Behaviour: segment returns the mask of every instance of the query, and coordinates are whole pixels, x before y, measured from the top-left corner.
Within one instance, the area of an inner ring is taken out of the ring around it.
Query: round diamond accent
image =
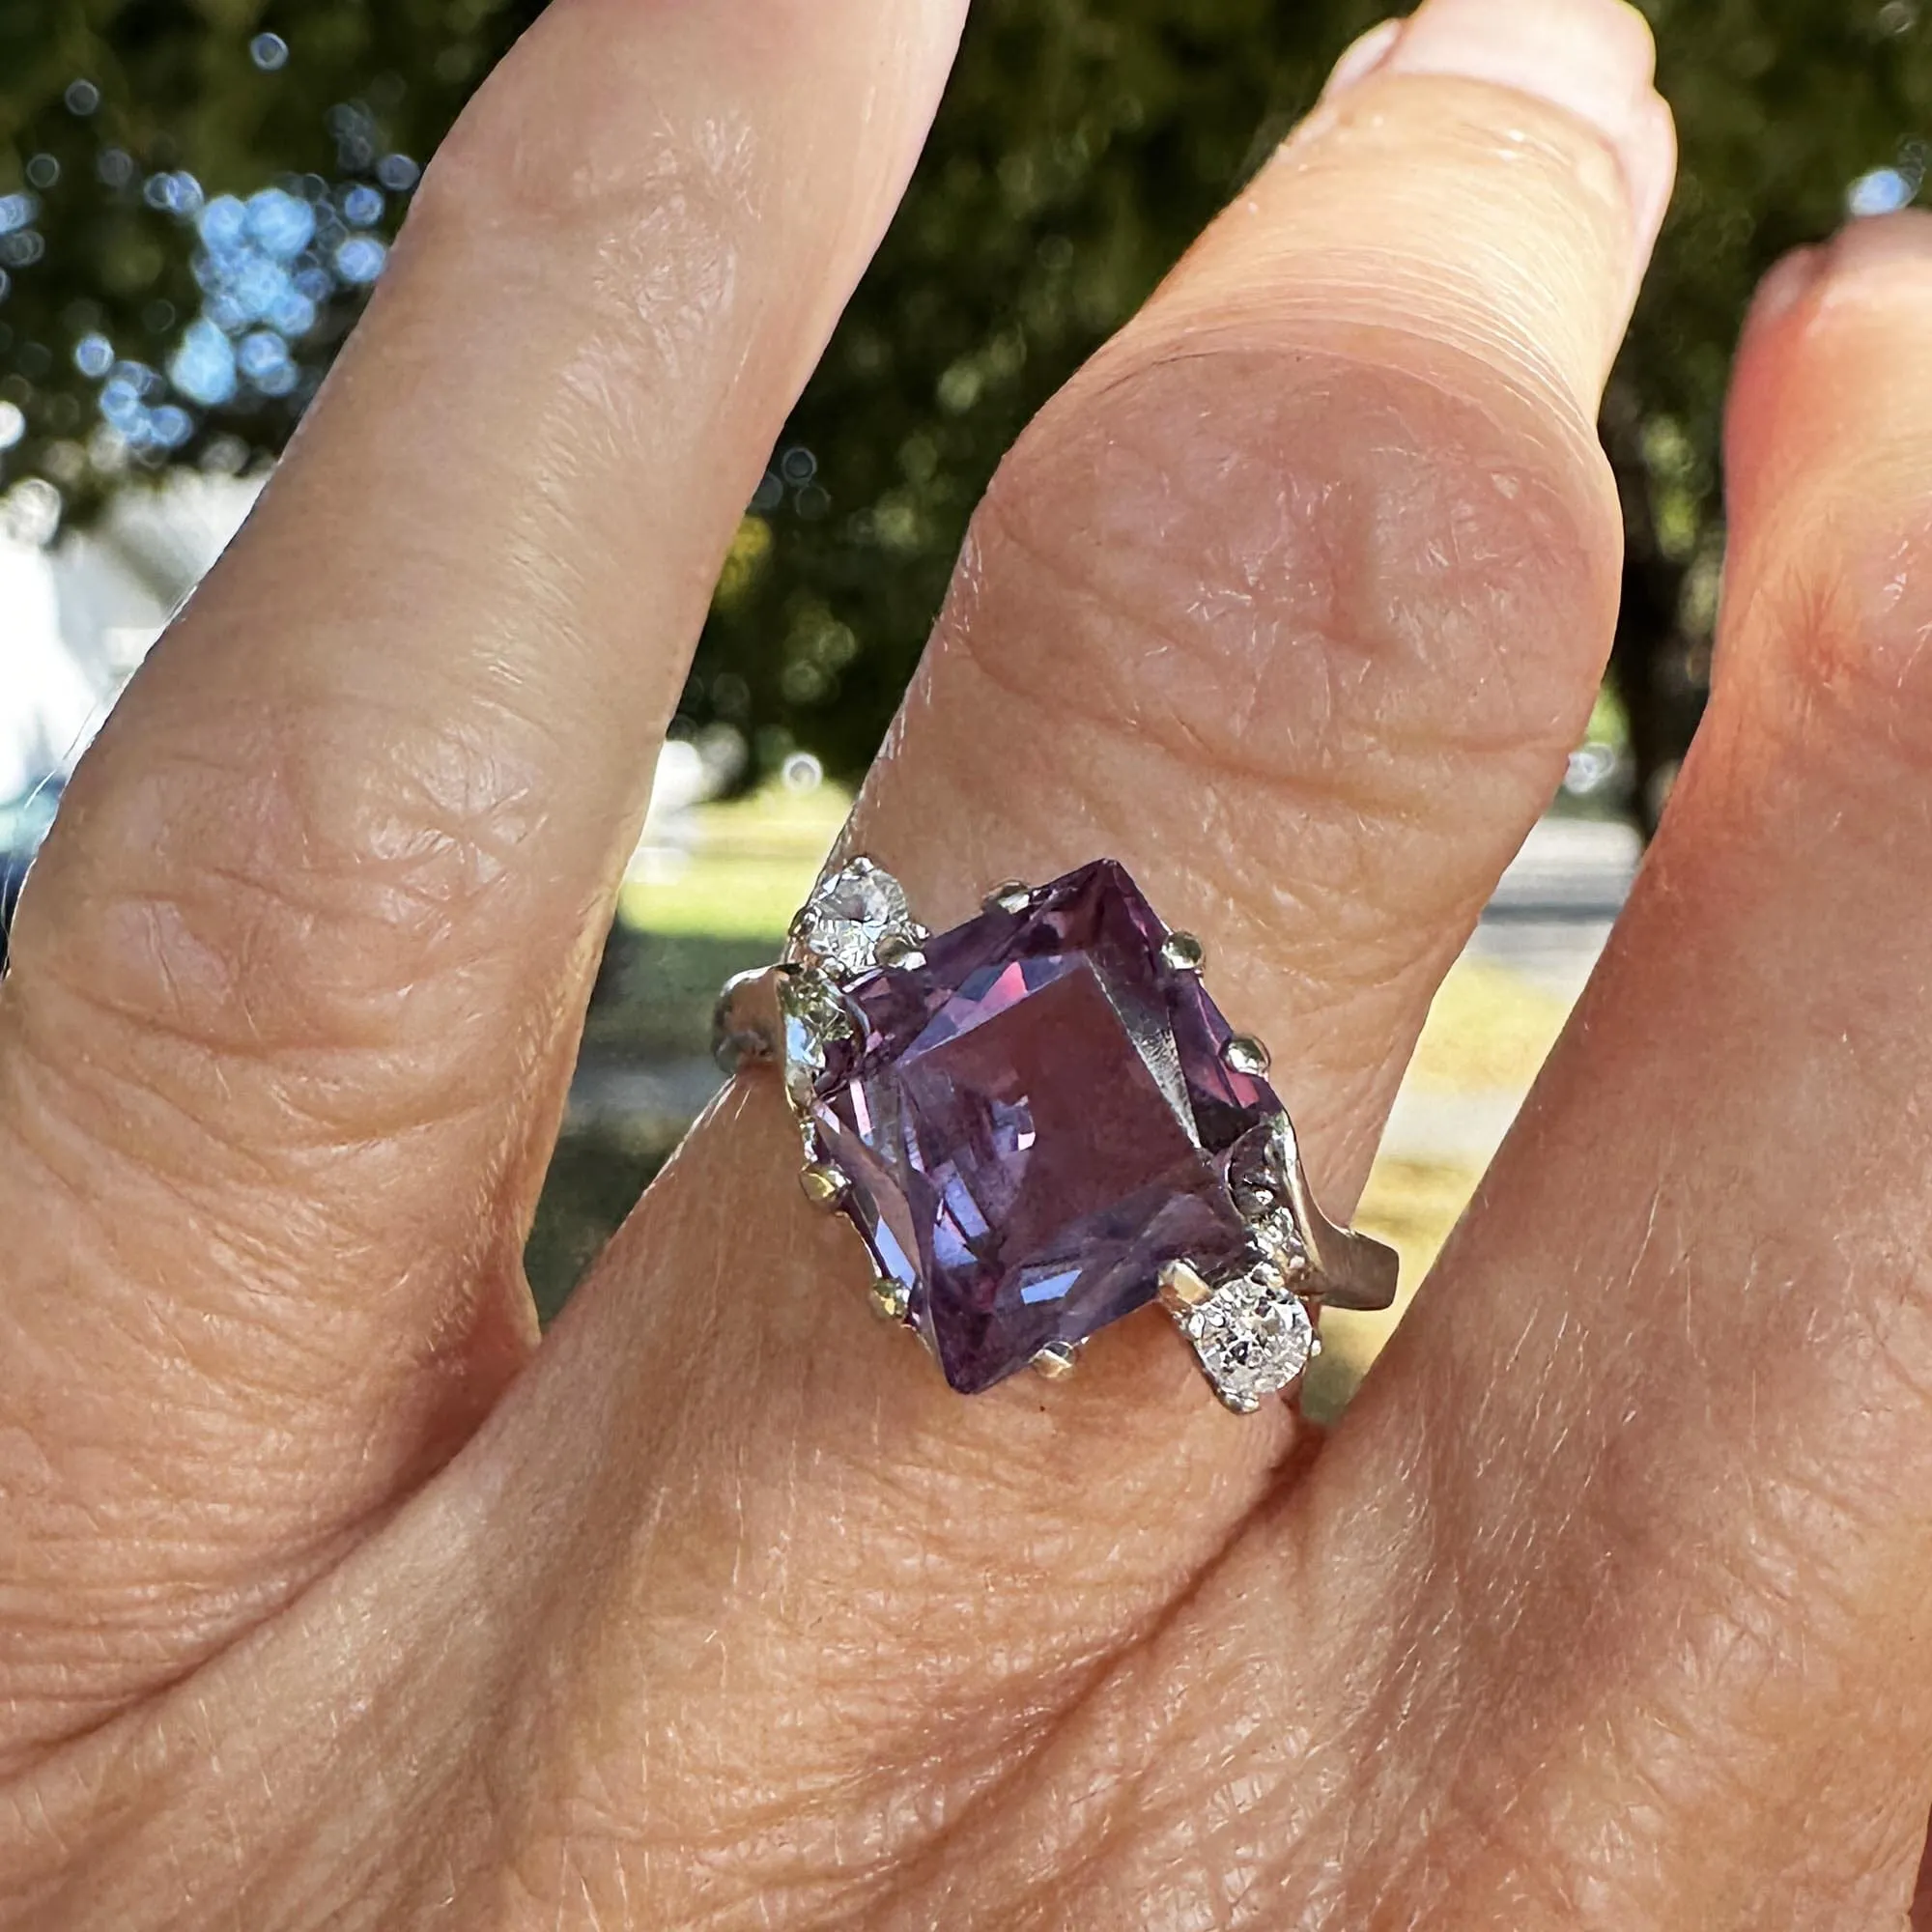
[[[908,946],[916,945],[918,936],[903,891],[893,877],[867,861],[857,861],[821,881],[792,925],[792,954],[843,977],[869,971],[878,963],[881,945],[888,940],[901,940]]]
[[[788,973],[779,981],[778,1002],[783,1024],[785,1080],[787,1091],[801,1107],[809,1101],[812,1084],[825,1070],[827,1045],[853,1035],[854,1019],[836,983],[824,973],[807,969]]]
[[[1282,1289],[1278,1272],[1265,1264],[1220,1286],[1211,1298],[1180,1319],[1179,1325],[1195,1349],[1204,1370],[1224,1403],[1244,1413],[1255,1408],[1265,1396],[1289,1387],[1302,1373],[1318,1346],[1314,1327],[1303,1302]]]

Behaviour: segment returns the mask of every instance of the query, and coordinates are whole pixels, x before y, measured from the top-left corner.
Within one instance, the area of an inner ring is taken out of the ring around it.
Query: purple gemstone
[[[1225,1181],[1230,1150],[1282,1111],[1267,1084],[1226,1067],[1220,1054],[1232,1032],[1194,974],[1168,968],[1159,956],[1168,933],[1121,865],[1100,860],[1038,891],[1022,913],[995,909],[924,943],[923,967],[873,971],[845,989],[864,1034],[831,1043],[810,1109],[827,1155],[851,1180],[845,1208],[867,1239],[881,1272],[905,1284],[912,1312],[954,1389],[978,1393],[1017,1371],[1049,1342],[1075,1344],[1155,1297],[1161,1266],[1182,1257],[1208,1273],[1244,1256],[1250,1239]]]

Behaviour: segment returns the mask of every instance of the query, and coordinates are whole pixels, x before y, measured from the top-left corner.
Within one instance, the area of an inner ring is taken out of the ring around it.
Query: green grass
[[[849,813],[850,797],[835,786],[824,785],[804,794],[770,785],[741,800],[700,809],[696,815],[698,842],[690,863],[672,876],[655,880],[633,876],[621,889],[617,918],[633,932],[662,936],[742,938],[781,933],[814,883],[822,862]]]
[[[699,1058],[709,1052],[711,1020],[717,993],[729,977],[775,960],[784,945],[782,925],[753,930],[745,934],[678,931],[638,932],[619,924],[609,938],[584,1033],[583,1060],[647,1065]]]

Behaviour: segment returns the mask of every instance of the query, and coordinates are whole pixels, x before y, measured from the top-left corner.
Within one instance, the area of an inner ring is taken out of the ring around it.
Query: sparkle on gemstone
[[[1315,1348],[1314,1326],[1302,1302],[1280,1288],[1280,1276],[1269,1268],[1252,1270],[1223,1284],[1207,1302],[1183,1316],[1179,1324],[1196,1350],[1206,1373],[1226,1404],[1236,1408],[1252,1408],[1265,1396],[1289,1388],[1303,1372]]]
[[[863,860],[851,863],[820,883],[794,923],[792,937],[795,955],[843,977],[867,971],[875,965],[881,945],[890,940],[915,945],[918,937],[903,891],[891,875]]]
[[[1265,1132],[1248,1136],[1230,1157],[1228,1177],[1234,1202],[1248,1223],[1261,1253],[1284,1273],[1304,1270],[1308,1263],[1305,1241],[1288,1201],[1288,1165],[1293,1155],[1285,1129],[1284,1117],[1269,1121]]]
[[[857,1024],[837,984],[824,973],[808,968],[784,972],[778,985],[778,1003],[784,1029],[784,1069],[786,1089],[801,1109],[809,1105],[813,1087],[825,1069],[827,1043],[853,1036]]]
[[[923,944],[923,966],[874,970],[841,989],[858,1027],[849,1038],[825,1042],[809,1107],[820,1147],[852,1182],[842,1206],[869,1243],[880,1273],[904,1284],[910,1312],[954,1388],[976,1393],[1027,1366],[1043,1347],[1075,1344],[1153,1298],[1164,1264],[1184,1258],[1217,1282],[1244,1267],[1252,1252],[1250,1228],[1228,1191],[1229,1160],[1252,1161],[1281,1105],[1263,1079],[1225,1064],[1232,1031],[1194,975],[1162,960],[1168,933],[1120,865],[1104,860],[1057,881],[1017,911],[999,906]]]

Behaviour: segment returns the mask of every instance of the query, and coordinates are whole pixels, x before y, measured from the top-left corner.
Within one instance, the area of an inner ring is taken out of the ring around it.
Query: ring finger
[[[1124,859],[1164,917],[1207,942],[1213,992],[1237,1024],[1268,1036],[1319,1191],[1333,1213],[1350,1205],[1433,990],[1556,779],[1589,708],[1609,640],[1619,569],[1616,499],[1592,429],[1598,397],[1668,191],[1673,147],[1640,18],[1610,0],[1432,0],[1398,37],[1384,34],[1132,325],[1036,422],[991,489],[916,688],[861,804],[851,839],[901,876],[929,923],[948,925],[1006,876],[1045,880],[1104,853]],[[731,1776],[759,1785],[760,1737],[719,1708],[798,1698],[846,1718],[833,1774],[863,1776],[942,1716],[975,1714],[973,1747],[941,1752],[951,1784],[980,1776],[1216,1552],[1291,1448],[1286,1412],[1239,1422],[1216,1409],[1158,1318],[1109,1331],[1065,1389],[1016,1381],[965,1401],[863,1315],[866,1271],[847,1230],[810,1217],[789,1179],[798,1142],[774,1089],[742,1082],[662,1178],[498,1421],[495,1449],[531,1473],[515,1506],[559,1523],[628,1526],[630,1557],[572,1609],[577,1710],[546,1720],[598,1729],[615,1683],[676,1684],[658,1719],[682,1739],[729,1740]],[[693,1652],[685,1637],[724,1616],[737,1636]]]

